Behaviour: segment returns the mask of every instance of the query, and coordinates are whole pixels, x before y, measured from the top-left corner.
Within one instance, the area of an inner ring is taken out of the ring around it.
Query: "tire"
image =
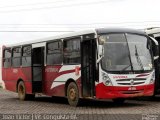
[[[35,98],[35,94],[26,94],[26,89],[23,81],[20,81],[18,85],[18,95],[19,99],[23,101],[26,100],[33,100]]]
[[[74,82],[72,82],[68,85],[67,90],[67,95],[68,103],[72,106],[77,106],[79,102],[79,92],[77,86]]]
[[[18,95],[19,99],[23,101],[26,100],[27,96],[26,93],[26,89],[23,81],[20,81],[18,85]]]
[[[113,102],[116,104],[122,104],[126,101],[125,100],[124,98],[116,98],[118,99],[113,99]]]

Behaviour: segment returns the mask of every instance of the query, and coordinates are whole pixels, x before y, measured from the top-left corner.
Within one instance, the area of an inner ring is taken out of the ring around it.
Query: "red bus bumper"
[[[96,88],[96,98],[99,99],[107,99],[122,98],[129,98],[133,97],[146,96],[152,96],[154,92],[154,84],[145,85],[141,86],[133,86],[137,89],[131,90],[130,91],[131,87],[127,87],[113,86],[106,86],[102,83],[101,83],[97,85]]]

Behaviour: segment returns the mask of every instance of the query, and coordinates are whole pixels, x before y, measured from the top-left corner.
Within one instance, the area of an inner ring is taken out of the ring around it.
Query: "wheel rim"
[[[69,98],[73,101],[77,100],[76,99],[76,90],[73,88],[72,87],[69,91]]]

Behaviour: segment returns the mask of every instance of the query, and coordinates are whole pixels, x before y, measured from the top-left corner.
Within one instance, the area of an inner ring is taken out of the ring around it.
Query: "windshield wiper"
[[[128,65],[121,70],[120,72],[122,72],[129,68],[130,66],[131,68],[131,64]]]
[[[138,63],[143,71],[144,71],[144,68],[141,60],[138,53],[137,46],[135,44],[135,55]]]
[[[132,71],[133,68],[132,63],[130,60],[130,64],[123,68],[120,72],[122,72],[129,68],[130,66]],[[127,56],[130,58],[130,55]]]

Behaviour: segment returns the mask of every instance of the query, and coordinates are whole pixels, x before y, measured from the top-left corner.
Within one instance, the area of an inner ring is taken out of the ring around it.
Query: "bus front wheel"
[[[72,106],[77,106],[79,101],[79,94],[77,86],[74,82],[72,82],[68,85],[67,90],[67,95],[68,103]]]

